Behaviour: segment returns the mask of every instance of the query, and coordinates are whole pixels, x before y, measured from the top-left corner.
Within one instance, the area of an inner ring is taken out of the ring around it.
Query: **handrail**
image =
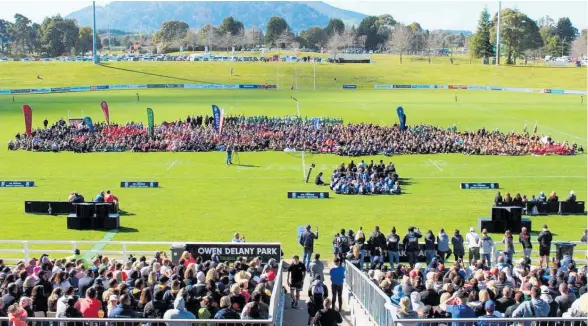
[[[24,320],[31,322],[85,322],[83,323],[91,322],[104,323],[108,322],[115,323],[176,323],[199,324],[231,324],[231,325],[244,323],[249,324],[264,324],[273,325],[274,321],[270,319],[269,320],[257,319],[246,320],[240,319],[164,319],[142,318],[68,318],[46,317],[29,317]],[[9,317],[0,317],[0,321],[8,321]]]

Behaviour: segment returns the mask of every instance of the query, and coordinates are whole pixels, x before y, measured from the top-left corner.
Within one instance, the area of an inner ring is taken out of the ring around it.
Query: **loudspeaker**
[[[93,203],[81,203],[76,205],[76,215],[79,217],[85,218],[89,218],[94,216],[95,204]]]
[[[120,227],[119,216],[118,214],[111,214],[110,217],[103,219],[103,228],[106,229],[116,229]]]

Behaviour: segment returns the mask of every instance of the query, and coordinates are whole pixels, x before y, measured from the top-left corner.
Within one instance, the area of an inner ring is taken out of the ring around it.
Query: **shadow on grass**
[[[120,216],[135,216],[135,214],[134,213],[122,210],[119,210],[118,212]]]
[[[258,168],[261,166],[256,165],[244,164],[236,164],[236,166],[248,168]]]
[[[122,226],[118,228],[119,231],[117,232],[122,233],[134,233],[138,232],[138,229],[129,227],[122,227]]]
[[[414,184],[414,181],[411,181],[411,178],[399,178],[398,181],[401,186],[406,186]]]
[[[104,64],[99,64],[99,66],[106,68],[124,71],[133,73],[142,74],[146,75],[159,77],[172,79],[177,80],[187,81],[199,83],[203,83],[216,84],[216,83],[185,78],[174,76],[159,74],[135,70],[126,68],[116,67]]]
[[[532,236],[538,236],[541,231],[531,231],[530,234]],[[554,232],[551,232],[552,236],[557,236],[558,234]]]

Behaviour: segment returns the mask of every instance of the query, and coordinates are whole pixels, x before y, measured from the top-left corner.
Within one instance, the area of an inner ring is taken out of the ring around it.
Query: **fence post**
[[[72,241],[72,252],[76,250],[77,248],[77,243],[76,241]]]
[[[122,243],[122,262],[125,263],[127,259],[127,245],[126,243]]]
[[[29,246],[28,241],[23,241],[24,259],[25,263],[28,263],[29,261]]]

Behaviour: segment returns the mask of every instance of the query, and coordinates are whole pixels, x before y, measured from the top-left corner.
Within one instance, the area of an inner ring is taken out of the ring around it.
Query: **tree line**
[[[580,34],[568,17],[562,17],[555,21],[548,16],[541,17],[537,22],[518,10],[504,9],[501,13],[500,38],[501,55],[506,57],[507,64],[516,64],[517,58],[552,56],[556,57],[573,55],[577,57],[586,56],[586,43],[587,37],[586,30],[582,30]],[[476,32],[469,40],[470,54],[476,58],[492,57],[496,55],[496,46],[498,17],[496,13],[493,18],[487,10],[483,10],[478,21]]]
[[[92,50],[93,42],[93,31],[91,27],[87,26],[79,27],[76,21],[72,19],[65,19],[58,15],[51,17],[46,17],[41,24],[34,23],[28,18],[20,14],[15,14],[13,23],[5,19],[0,19],[0,53],[5,53],[10,54],[16,58],[35,54],[50,57],[55,57],[63,55],[82,55]],[[101,43],[98,35],[98,48],[101,49]]]

